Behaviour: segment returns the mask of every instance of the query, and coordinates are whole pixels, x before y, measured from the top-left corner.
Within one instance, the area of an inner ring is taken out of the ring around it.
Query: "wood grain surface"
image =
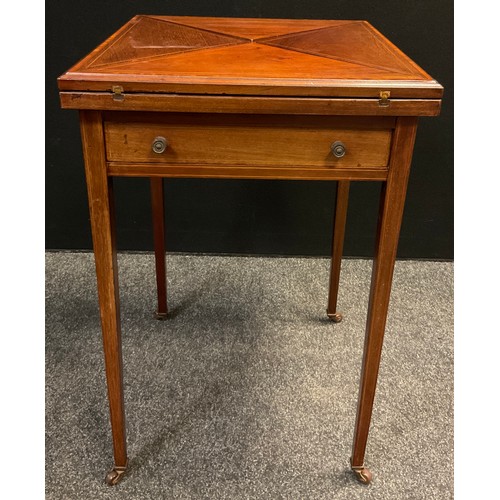
[[[112,179],[107,176],[104,154],[104,138],[101,113],[96,111],[80,111],[80,121],[92,234],[97,280],[105,364],[114,452],[115,465],[124,468],[127,464],[126,431],[124,404],[120,314],[114,214],[114,206],[112,192]]]
[[[291,95],[298,96],[377,97],[380,91],[391,87],[393,98],[441,98],[442,86],[392,44],[366,21],[310,20],[273,20],[225,18],[148,16],[135,16],[121,29],[59,78],[59,90],[110,91],[113,85],[121,84],[127,92],[164,92],[220,94]]]
[[[150,121],[105,121],[107,160],[115,162],[143,162],[177,164],[205,164],[290,167],[309,166],[339,168],[351,167],[362,168],[387,168],[392,131],[389,127],[378,129],[376,119],[364,129],[362,124],[370,122],[362,119],[358,125],[352,120],[352,128],[335,117],[260,116],[255,115],[163,114]],[[168,144],[165,153],[159,154],[152,151],[152,143],[156,136],[164,137]],[[346,155],[336,159],[329,147],[336,141],[342,141],[346,147]]]
[[[279,114],[328,115],[395,116],[439,116],[441,105],[441,99],[391,99],[388,106],[380,106],[379,99],[361,98],[357,99],[329,98],[303,98],[285,97],[194,95],[172,94],[123,93],[123,100],[115,100],[111,92],[98,92],[64,91],[60,93],[61,107],[67,109],[81,109],[147,111],[226,113],[251,114],[258,113]],[[287,90],[292,93],[293,88]]]

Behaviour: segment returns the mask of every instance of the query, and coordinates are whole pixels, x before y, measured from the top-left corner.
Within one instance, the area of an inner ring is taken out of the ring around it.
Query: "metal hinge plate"
[[[118,101],[123,101],[125,96],[123,94],[123,88],[124,87],[116,85],[118,86],[112,86],[113,98],[113,100]]]
[[[389,101],[390,95],[390,91],[380,91],[379,96],[380,97],[379,102],[379,106],[383,106],[385,107],[390,105],[390,99]]]

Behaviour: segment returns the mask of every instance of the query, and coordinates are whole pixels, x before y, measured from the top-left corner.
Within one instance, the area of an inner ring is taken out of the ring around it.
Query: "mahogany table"
[[[336,323],[342,319],[336,305],[350,181],[380,181],[382,190],[367,321],[351,466],[360,482],[368,484],[372,476],[364,462],[389,301],[391,285],[418,117],[439,115],[443,88],[366,21],[255,19],[158,16],[136,16],[58,79],[62,108],[79,110],[96,268],[115,464],[105,481],[114,486],[126,472],[127,462],[116,252],[113,209],[112,182],[114,176],[147,177],[151,179],[159,317],[167,316],[163,206],[163,177],[322,180],[338,181],[330,282],[327,314]]]

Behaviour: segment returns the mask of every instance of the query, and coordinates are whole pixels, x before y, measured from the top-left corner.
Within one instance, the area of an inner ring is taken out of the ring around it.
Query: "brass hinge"
[[[390,91],[380,91],[379,96],[380,97],[379,101],[379,105],[382,106],[388,106],[390,105],[390,101],[389,99],[390,95]]]
[[[125,96],[123,94],[123,88],[124,87],[116,85],[118,86],[112,86],[113,98],[113,100],[118,101],[123,101]]]

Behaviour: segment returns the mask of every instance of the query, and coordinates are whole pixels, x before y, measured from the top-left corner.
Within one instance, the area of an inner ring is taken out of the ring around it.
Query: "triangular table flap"
[[[205,29],[215,32],[241,37],[250,40],[254,40],[286,34],[313,30],[330,26],[344,25],[354,22],[346,20],[308,20],[266,19],[244,18],[225,18],[203,17],[158,16],[151,16],[156,19],[170,21],[188,26]]]
[[[105,50],[98,55],[95,59],[91,61],[88,67],[94,69],[98,67],[124,62],[137,61],[153,57],[169,54],[179,53],[213,47],[244,43],[246,40],[229,35],[215,33],[148,17],[144,16]]]
[[[417,67],[409,62],[406,58],[390,48],[376,33],[370,30],[364,22],[360,21],[348,24],[329,27],[304,33],[297,33],[270,38],[259,42],[277,47],[358,64],[367,67],[371,67],[398,73],[411,74],[416,80],[424,76],[419,72]]]
[[[160,75],[166,79],[189,76],[199,76],[219,78],[238,78],[315,79],[319,78],[324,79],[397,79],[406,80],[412,78],[406,74],[400,74],[344,61],[332,59],[255,43],[250,43],[226,47],[211,48],[200,51],[173,54],[155,57],[147,60],[126,62],[96,68],[92,68],[92,72],[114,75]],[[279,60],[280,64],[274,65],[271,69],[268,60]],[[244,65],[240,64],[242,60],[246,61]]]

